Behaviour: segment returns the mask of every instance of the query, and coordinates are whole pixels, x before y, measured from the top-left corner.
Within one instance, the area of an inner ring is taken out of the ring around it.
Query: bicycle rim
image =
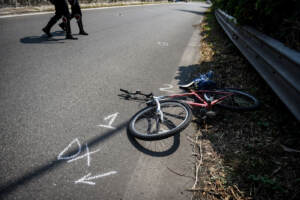
[[[160,101],[161,106],[161,110],[163,113],[164,120],[162,121],[160,120],[160,116],[156,114],[156,106],[150,106],[145,108],[140,111],[134,116],[130,122],[129,126],[129,130],[131,134],[138,138],[148,140],[163,139],[171,136],[185,128],[191,120],[191,111],[188,105],[184,103],[178,101],[172,100],[167,100],[163,101]]]
[[[239,110],[243,111],[256,109],[259,105],[259,101],[256,98],[249,94],[248,93],[237,90],[231,89],[226,89],[222,90],[217,90],[217,92],[228,92],[232,93],[232,95],[219,102],[217,105],[224,108],[232,110]]]

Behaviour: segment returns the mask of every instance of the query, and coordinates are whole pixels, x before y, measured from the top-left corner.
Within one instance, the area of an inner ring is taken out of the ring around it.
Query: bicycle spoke
[[[176,115],[168,113],[164,113],[166,112],[162,113],[167,116],[169,116],[182,120],[184,120],[185,117],[183,116],[179,116],[182,115],[184,115],[184,112],[179,113],[180,115]]]
[[[176,101],[165,101],[167,102],[162,101],[160,106],[161,112],[163,116],[161,116],[156,112],[157,107],[153,106],[146,108],[139,114],[135,117],[134,116],[132,127],[135,133],[139,136],[150,138],[154,137],[155,138],[161,137],[161,135],[172,133],[179,127],[184,127],[181,125],[186,125],[190,120],[190,111],[187,105]],[[161,117],[163,119],[161,122]]]
[[[159,117],[156,117],[156,133],[159,133],[160,131],[160,121]]]
[[[176,127],[176,125],[170,120],[167,119],[169,118],[165,118],[165,120],[163,122],[164,125],[167,126],[168,129],[170,130]]]
[[[147,118],[148,125],[147,129],[147,133],[150,134],[151,133],[151,129],[152,125],[151,120],[150,118]]]
[[[224,98],[224,99],[218,102],[217,105],[228,109],[235,110],[252,110],[258,107],[259,103],[257,99],[249,94],[248,93],[237,90],[231,89],[223,89],[225,90],[219,89],[221,90],[216,90],[216,95],[213,96],[215,97],[219,97],[216,99]],[[226,95],[231,94],[228,96]],[[220,94],[223,93],[225,94]]]

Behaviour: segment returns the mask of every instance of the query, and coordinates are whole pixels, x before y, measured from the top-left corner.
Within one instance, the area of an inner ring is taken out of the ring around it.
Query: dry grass
[[[220,87],[229,87],[240,88],[256,96],[263,103],[258,111],[239,113],[221,110],[216,110],[217,116],[213,118],[203,117],[203,112],[199,112],[194,121],[198,131],[194,138],[189,138],[194,145],[196,181],[191,190],[194,194],[193,199],[227,199],[247,200],[252,199],[270,199],[274,200],[285,199],[300,199],[300,152],[300,125],[265,82],[234,46],[217,23],[213,14],[209,12],[200,27],[202,32],[201,51],[201,59],[198,70],[200,74],[212,69],[215,73],[215,78]],[[199,74],[194,74],[195,78]]]

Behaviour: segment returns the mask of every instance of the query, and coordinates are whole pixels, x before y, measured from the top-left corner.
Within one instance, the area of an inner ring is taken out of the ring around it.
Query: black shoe
[[[66,38],[67,39],[73,40],[77,40],[79,38],[76,38],[71,35],[67,35]]]
[[[80,31],[79,34],[82,35],[87,35],[89,34],[84,31]]]
[[[82,18],[80,17],[77,21],[79,29],[79,34],[82,35],[87,35],[89,34],[85,32],[83,28]]]
[[[66,27],[64,23],[60,23],[59,26],[63,31],[66,31]]]
[[[48,37],[52,37],[52,35],[48,29],[44,28],[42,30]]]

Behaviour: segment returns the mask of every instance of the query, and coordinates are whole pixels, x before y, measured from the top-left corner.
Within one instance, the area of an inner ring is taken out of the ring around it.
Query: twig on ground
[[[179,173],[175,171],[168,167],[167,168],[168,170],[173,173],[180,176],[193,179],[193,180],[196,178],[189,176],[188,176],[184,174]]]
[[[281,166],[280,166],[275,170],[273,171],[271,176],[273,176],[278,173],[281,169]]]
[[[239,194],[243,196],[243,192],[241,192],[237,186],[237,185],[232,186],[239,192]]]
[[[240,200],[241,199],[239,195],[235,192],[234,191],[233,187],[230,187],[230,190],[233,196],[236,200]]]
[[[195,182],[192,188],[193,189],[195,189],[197,186],[199,182],[199,172],[201,168],[201,166],[203,162],[203,158],[202,145],[202,141],[198,139],[200,137],[196,136],[196,141],[194,143],[194,152],[197,152],[196,149],[198,146],[198,150],[200,157],[200,158],[199,160],[197,156],[196,159],[196,163],[195,178]],[[201,133],[200,130],[199,132]]]
[[[294,149],[287,147],[286,146],[281,144],[280,146],[282,147],[284,151],[289,152],[293,152],[300,153],[300,150]]]
[[[216,193],[215,192],[200,188],[195,188],[193,189],[192,187],[191,189],[187,189],[187,191],[198,192],[207,193],[215,196],[219,196],[217,197],[222,196],[220,194]]]

